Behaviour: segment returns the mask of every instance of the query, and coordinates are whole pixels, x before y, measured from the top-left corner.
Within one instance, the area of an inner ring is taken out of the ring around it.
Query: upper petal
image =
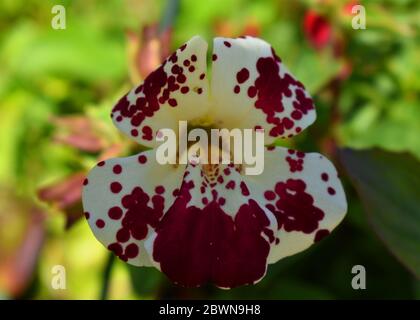
[[[263,173],[258,176],[244,176],[244,180],[247,184],[253,197],[258,197],[260,206],[268,209],[275,215],[278,225],[278,229],[276,233],[276,243],[272,248],[268,261],[272,263],[284,257],[300,252],[330,233],[342,220],[347,210],[347,203],[343,188],[332,163],[323,156],[317,153],[305,153],[278,147],[276,148],[268,148],[265,154],[265,164]]]
[[[137,266],[150,265],[150,260],[144,248],[144,241],[151,235],[151,231],[158,226],[159,221],[175,199],[174,194],[181,184],[185,166],[162,165],[157,162],[155,156],[155,151],[151,150],[132,157],[110,159],[99,163],[96,167],[91,170],[84,184],[82,199],[86,217],[93,232],[99,241],[123,260]]]
[[[206,57],[208,45],[201,37],[195,36],[177,50],[156,70],[145,79],[144,83],[133,89],[126,95],[120,99],[114,108],[111,115],[115,125],[126,134],[141,144],[147,146],[156,146],[155,136],[159,129],[165,128],[178,129],[178,121],[196,119],[204,116],[207,112],[209,107],[208,98],[207,64]]]
[[[296,80],[277,56],[271,46],[266,42],[260,39],[251,37],[243,37],[238,39],[222,38],[214,38],[214,47],[211,86],[212,98],[215,104],[211,111],[218,127],[231,128],[261,128],[265,129],[267,145],[277,137],[289,137],[297,134],[315,121],[316,115],[312,99],[302,84]]]
[[[267,259],[271,246],[274,242],[273,230],[276,226],[275,219],[269,210],[259,207],[256,201],[250,197],[239,173],[233,166],[224,165],[202,166],[189,165],[186,171],[179,195],[162,220],[153,239],[147,241],[151,243],[147,248],[152,252],[152,256],[157,265],[173,282],[186,286],[197,286],[210,282],[222,288],[231,288],[241,285],[254,283],[263,277],[266,271]]]

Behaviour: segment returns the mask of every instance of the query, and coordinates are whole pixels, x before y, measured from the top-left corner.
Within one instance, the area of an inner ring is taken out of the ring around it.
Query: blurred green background
[[[156,0],[66,1],[2,0],[0,4],[0,298],[59,299],[251,298],[266,299],[317,299],[420,298],[420,193],[419,172],[420,146],[420,2],[415,0],[361,1],[279,1],[223,0],[201,1],[191,0],[171,1]],[[305,85],[316,101],[318,120],[300,136],[280,143],[300,150],[322,152],[334,161],[343,177],[350,209],[343,223],[326,239],[306,251],[269,266],[267,275],[259,284],[226,291],[211,286],[194,289],[180,288],[168,282],[164,275],[151,268],[134,268],[112,258],[92,234],[82,215],[80,195],[84,174],[100,159],[133,154],[139,148],[120,135],[109,119],[110,110],[119,97],[142,79],[173,50],[197,33],[210,41],[215,36],[235,37],[246,34],[261,37],[270,43],[288,67]],[[351,268],[363,264],[367,273],[367,290],[353,290]],[[366,29],[353,30],[351,7],[359,3],[366,7]],[[52,6],[62,4],[66,10],[66,29],[54,30],[51,26]],[[51,286],[54,265],[63,265],[66,269],[66,290],[54,290]]]

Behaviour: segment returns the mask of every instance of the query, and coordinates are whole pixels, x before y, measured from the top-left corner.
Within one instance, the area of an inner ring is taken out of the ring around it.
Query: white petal
[[[317,153],[305,153],[278,147],[268,149],[265,153],[265,163],[264,172],[258,176],[244,176],[244,180],[250,189],[252,195],[259,198],[259,206],[269,208],[277,218],[278,227],[276,244],[272,248],[268,262],[273,263],[282,258],[302,251],[331,232],[343,219],[347,210],[347,203],[343,188],[332,163],[323,156]]]
[[[240,175],[233,166],[224,165],[207,167],[188,165],[179,195],[175,202],[162,219],[159,227],[148,241],[146,249],[150,250],[157,267],[163,271],[173,282],[185,286],[197,286],[210,282],[222,288],[232,288],[240,285],[256,283],[263,277],[266,271],[267,259],[271,246],[274,242],[275,219],[271,212],[260,207],[255,200],[251,198],[249,193],[244,191],[244,186]]]
[[[300,82],[295,79],[276,55],[270,45],[261,39],[249,37],[235,39],[225,38],[215,38],[214,43],[211,89],[214,106],[211,111],[217,126],[224,128],[260,128],[265,129],[265,138],[266,144],[270,144],[277,137],[289,137],[297,134],[315,121],[316,115],[313,103],[308,93]]]
[[[168,128],[178,131],[178,120],[188,121],[195,119],[199,119],[207,114],[209,106],[208,97],[207,65],[206,58],[208,44],[201,38],[196,36],[182,46],[163,63],[157,70],[153,72],[145,79],[144,83],[133,89],[116,104],[111,115],[116,126],[131,138],[143,145],[151,147],[159,144],[154,139],[159,129]]]
[[[150,259],[144,247],[144,241],[151,235],[151,231],[158,226],[158,222],[163,216],[165,212],[173,203],[175,198],[173,194],[176,189],[180,187],[185,166],[162,165],[156,162],[155,151],[151,150],[132,157],[110,159],[100,163],[89,172],[83,191],[83,206],[90,226],[94,234],[103,245],[115,253],[122,259],[133,265],[139,266],[150,265]]]

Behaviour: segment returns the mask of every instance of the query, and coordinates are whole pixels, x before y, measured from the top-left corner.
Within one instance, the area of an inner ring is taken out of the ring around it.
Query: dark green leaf
[[[374,229],[393,254],[420,279],[420,163],[412,156],[406,153],[393,153],[377,149],[360,151],[349,149],[344,149],[340,151],[341,161],[350,177],[362,201]]]

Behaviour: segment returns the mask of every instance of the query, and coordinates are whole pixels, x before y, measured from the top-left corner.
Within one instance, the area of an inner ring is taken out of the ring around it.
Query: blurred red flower
[[[310,9],[306,13],[304,19],[304,29],[305,35],[307,39],[310,43],[316,50],[320,50],[329,44],[332,36],[332,28],[330,22],[326,18],[319,14],[315,11]]]

